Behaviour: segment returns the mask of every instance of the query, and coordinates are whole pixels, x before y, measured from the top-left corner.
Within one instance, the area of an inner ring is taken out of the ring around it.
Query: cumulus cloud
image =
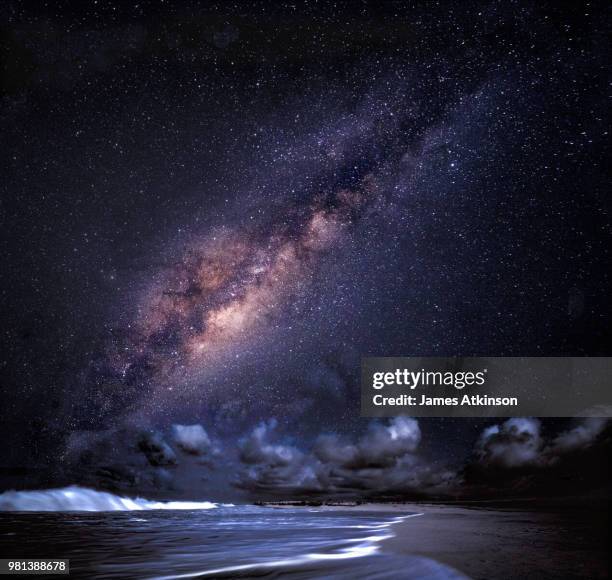
[[[256,426],[249,435],[239,442],[239,459],[245,466],[234,483],[238,487],[252,492],[267,493],[281,493],[294,494],[313,493],[320,490],[320,485],[316,473],[316,465],[307,456],[294,446],[279,443],[274,441],[277,436],[276,431],[277,423],[275,419],[263,422]]]
[[[581,450],[590,447],[599,437],[610,423],[610,419],[597,417],[584,418],[575,426],[569,430],[562,433],[555,438],[550,446],[549,453],[555,456],[561,455],[565,453]]]
[[[427,462],[416,454],[421,438],[421,432],[418,422],[412,418],[400,416],[385,422],[377,421],[371,422],[365,434],[353,443],[334,435],[323,435],[318,438],[313,449],[314,456],[320,461],[319,478],[327,490],[334,492],[360,492],[373,495],[402,493],[419,494],[427,492],[436,493],[444,493],[449,491],[456,477],[455,472]]]
[[[376,422],[371,423],[366,435],[360,441],[358,447],[365,460],[373,464],[387,463],[416,450],[421,438],[421,434],[418,422],[414,419],[400,416],[392,419],[387,425]]]
[[[77,431],[72,433],[67,442],[64,458],[68,463],[92,464],[96,465],[104,463],[109,464],[164,466],[170,466],[176,464],[177,460],[175,452],[165,440],[162,433],[154,430],[145,430],[133,427],[119,427],[106,430],[96,431]]]
[[[177,462],[176,454],[159,433],[153,432],[143,432],[140,436],[138,442],[138,447],[145,455],[151,466],[164,466],[175,465]]]
[[[172,426],[172,435],[173,441],[180,449],[186,453],[197,456],[202,456],[214,451],[214,448],[210,438],[201,424],[185,425],[176,424]]]
[[[420,441],[421,435],[418,422],[414,419],[401,416],[393,419],[387,424],[376,422],[370,423],[366,434],[354,444],[350,443],[335,435],[324,435],[319,437],[315,445],[314,452],[315,456],[324,463],[329,463],[348,468],[381,467],[387,467],[395,464],[399,457],[415,451]]]
[[[512,418],[499,425],[494,425],[484,430],[476,444],[475,453],[480,463],[509,468],[518,467],[537,463],[540,457],[542,442],[540,435],[540,423],[537,419],[527,418]]]
[[[125,425],[105,430],[72,432],[67,442],[62,464],[65,472],[65,481],[76,482],[83,485],[120,492],[139,493],[150,493],[160,491],[171,493],[193,490],[196,485],[199,491],[211,468],[219,449],[200,424],[190,425],[174,425],[169,429],[148,429],[132,425]]]
[[[481,434],[475,446],[472,457],[463,470],[463,475],[466,485],[461,492],[466,495],[488,495],[498,497],[503,493],[511,495],[527,493],[541,495],[554,493],[573,495],[582,491],[587,492],[606,485],[606,475],[609,463],[610,433],[610,419],[600,418],[577,419],[570,428],[555,435],[546,435],[539,420],[532,418],[513,418],[487,428]]]
[[[289,491],[294,494],[314,494],[352,496],[411,493],[415,494],[448,492],[454,483],[456,476],[454,472],[426,462],[415,454],[421,438],[421,433],[417,420],[406,417],[397,417],[388,421],[372,421],[362,436],[354,441],[332,434],[322,434],[316,439],[311,452],[305,453],[290,445],[273,442],[276,422],[272,421],[260,424],[250,435],[241,442],[240,458],[245,467],[236,485],[252,491],[285,492]]]
[[[169,491],[174,489],[175,482],[174,477],[177,464],[176,454],[160,432],[142,429],[134,426],[123,426],[99,431],[78,431],[71,434],[67,442],[62,462],[62,466],[64,473],[62,481],[76,482],[82,485],[119,492],[136,493],[149,493],[160,490]]]
[[[240,458],[244,463],[251,464],[266,464],[274,466],[279,466],[288,465],[297,460],[301,457],[301,452],[295,447],[284,445],[271,443],[270,439],[274,432],[277,426],[277,422],[274,418],[267,421],[265,421],[256,426],[250,434],[240,442],[239,446],[240,452]]]
[[[594,444],[610,422],[608,418],[586,418],[578,420],[574,426],[568,430],[562,432],[552,439],[547,440],[541,436],[541,424],[539,420],[534,418],[511,418],[503,423],[486,428],[477,441],[474,452],[477,461],[484,465],[491,465],[504,468],[519,468],[531,466],[544,467],[556,462],[565,455],[577,451],[586,449]]]

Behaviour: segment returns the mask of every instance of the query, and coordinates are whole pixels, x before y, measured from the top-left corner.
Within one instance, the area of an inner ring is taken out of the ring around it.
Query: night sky
[[[610,356],[610,203],[608,183],[608,10],[604,3],[515,2],[411,3],[282,3],[98,2],[4,2],[2,9],[2,148],[6,159],[0,208],[2,343],[0,353],[0,484],[3,488],[77,483],[129,492],[238,497],[319,494],[483,494],[493,480],[520,491],[527,475],[542,485],[582,456],[582,474],[595,471],[610,427],[603,422],[400,419],[378,423],[359,418],[359,369],[361,356]]]

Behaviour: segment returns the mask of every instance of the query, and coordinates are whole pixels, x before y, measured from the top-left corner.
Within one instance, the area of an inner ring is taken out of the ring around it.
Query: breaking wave
[[[138,498],[123,497],[107,492],[103,492],[77,486],[70,486],[65,488],[34,491],[9,491],[0,494],[0,511],[84,511],[93,512],[159,510],[199,510],[216,508],[217,504],[210,502],[176,501],[159,502]]]

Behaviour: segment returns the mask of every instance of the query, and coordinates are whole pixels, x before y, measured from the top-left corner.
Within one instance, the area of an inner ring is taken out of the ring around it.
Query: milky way
[[[161,275],[161,280],[148,292],[139,310],[130,339],[132,343],[113,364],[126,375],[135,359],[140,362],[145,359],[157,381],[190,380],[207,371],[214,372],[222,357],[230,356],[246,344],[270,332],[279,325],[283,310],[295,294],[307,288],[321,258],[346,240],[355,221],[381,200],[381,194],[371,176],[367,176],[355,189],[342,189],[326,196],[321,195],[303,210],[293,226],[276,227],[269,233],[225,229],[190,246],[175,264]]]

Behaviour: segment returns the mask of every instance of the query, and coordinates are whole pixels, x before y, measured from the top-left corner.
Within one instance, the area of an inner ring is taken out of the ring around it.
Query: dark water
[[[358,511],[337,511],[302,508],[277,509],[253,506],[222,506],[206,510],[162,510],[103,512],[0,512],[0,547],[4,558],[70,558],[71,578],[109,578],[118,579],[222,577],[359,578],[414,578],[445,579],[462,577],[448,569],[428,559],[386,554],[380,550],[381,541],[392,534],[401,517],[413,515]]]

